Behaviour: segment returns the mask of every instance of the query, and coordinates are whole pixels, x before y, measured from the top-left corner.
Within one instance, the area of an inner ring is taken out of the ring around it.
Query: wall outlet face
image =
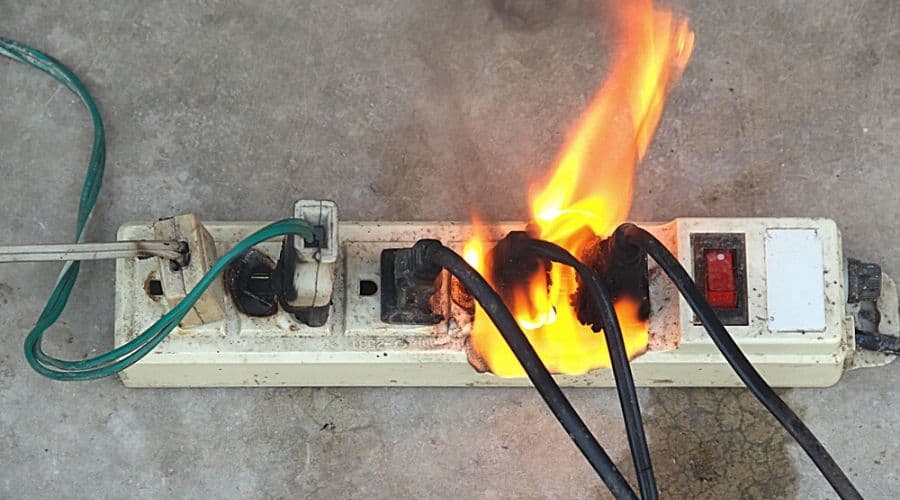
[[[529,386],[526,378],[502,378],[475,370],[467,361],[466,342],[470,326],[447,320],[434,325],[396,325],[380,320],[380,256],[383,249],[409,247],[420,238],[436,238],[459,251],[472,232],[469,223],[391,222],[340,222],[332,310],[325,325],[313,329],[282,311],[271,317],[249,317],[238,312],[228,296],[225,300],[225,320],[192,328],[178,328],[150,354],[120,375],[126,386],[137,387],[262,386]],[[675,252],[684,267],[695,274],[702,267],[699,283],[722,316],[739,310],[743,315],[727,327],[750,360],[772,386],[828,386],[838,381],[853,350],[854,322],[845,309],[845,282],[840,235],[833,221],[820,219],[764,218],[741,219],[681,218],[666,224],[642,224]],[[664,274],[650,263],[650,351],[632,361],[635,383],[644,386],[736,386],[741,384]],[[119,260],[116,277],[116,346],[135,338],[167,309],[166,301],[149,293],[148,283],[159,277],[159,260]],[[219,255],[265,223],[239,222],[205,222]],[[581,375],[557,376],[563,386],[611,386],[613,381],[610,369],[600,369]],[[133,223],[120,227],[119,239],[145,239],[153,235],[152,223]],[[493,225],[488,236],[498,241],[509,231],[524,228],[522,222]],[[277,260],[281,241],[270,241],[257,248]]]

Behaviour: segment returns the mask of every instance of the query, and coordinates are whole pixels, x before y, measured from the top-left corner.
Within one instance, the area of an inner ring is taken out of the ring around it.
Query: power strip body
[[[452,324],[426,325],[395,325],[382,322],[380,315],[380,256],[383,249],[408,247],[421,238],[436,238],[459,251],[473,231],[469,223],[391,222],[341,222],[332,309],[325,326],[307,327],[285,312],[264,318],[242,315],[226,296],[225,321],[188,329],[178,328],[150,354],[120,374],[125,385],[132,387],[296,386],[521,386],[530,384],[526,378],[501,378],[488,373],[479,373],[468,363],[465,347],[468,330]],[[745,259],[746,324],[727,327],[752,362],[772,386],[829,386],[838,380],[854,355],[854,319],[847,313],[843,254],[837,226],[830,220],[789,218],[748,219],[680,218],[666,224],[642,224],[671,248],[688,271],[695,272],[698,235],[741,235],[741,255],[731,255]],[[642,386],[737,386],[741,384],[668,279],[652,263],[650,267],[651,316],[649,322],[651,350],[632,361],[635,382]],[[168,309],[166,302],[147,293],[147,283],[160,275],[159,259],[129,259],[117,263],[115,340],[117,347],[137,336]],[[240,222],[205,222],[220,255],[264,223]],[[577,375],[558,375],[559,384],[566,386],[612,386],[614,381],[608,368]],[[130,223],[119,228],[119,240],[148,238],[153,232],[151,223]],[[501,223],[489,227],[490,238],[498,240],[511,230],[523,229],[523,223]],[[280,242],[272,241],[257,248],[277,260]],[[790,307],[800,307],[799,318],[791,315]]]

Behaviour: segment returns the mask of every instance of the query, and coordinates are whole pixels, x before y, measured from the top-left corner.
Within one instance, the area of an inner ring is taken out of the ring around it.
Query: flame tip
[[[608,235],[627,218],[631,203],[634,171],[645,155],[662,114],[667,94],[686,66],[694,46],[694,34],[685,18],[668,9],[655,8],[650,0],[633,0],[615,4],[618,41],[608,75],[568,135],[566,144],[557,156],[554,168],[542,186],[532,186],[529,191],[532,219],[541,238],[558,244],[577,255],[592,235]],[[549,278],[538,272],[526,286],[512,294],[511,309],[543,360],[553,372],[583,373],[602,366],[610,366],[604,339],[581,324],[567,301],[578,285],[574,273],[560,266],[552,266]],[[494,373],[502,376],[521,375],[524,371],[482,310],[478,307],[472,334],[473,348]],[[627,349],[631,357],[646,350],[649,338],[646,323],[641,321],[634,306],[621,301],[615,305],[624,329]],[[474,234],[464,251],[465,259],[479,271],[487,270],[484,226],[473,212]]]

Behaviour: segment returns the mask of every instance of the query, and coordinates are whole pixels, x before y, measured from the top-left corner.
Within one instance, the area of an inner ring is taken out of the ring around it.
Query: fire
[[[628,215],[632,198],[634,169],[644,156],[663,111],[666,95],[685,67],[692,51],[694,38],[686,20],[665,9],[654,7],[650,0],[613,3],[617,40],[609,74],[571,132],[546,183],[531,192],[532,219],[536,226],[538,236],[562,246],[577,256],[584,245],[597,236],[607,237]],[[555,264],[551,269],[549,281],[540,273],[507,298],[512,312],[548,368],[556,373],[577,374],[610,365],[604,338],[579,322],[569,301],[577,286],[574,271]],[[477,307],[471,341],[475,353],[482,358],[493,373],[500,376],[521,376],[525,373],[482,309]],[[629,355],[633,357],[646,350],[648,342],[647,326],[638,317],[636,304],[619,301],[616,305]],[[483,233],[479,229],[463,250],[466,260],[489,278],[490,265]]]

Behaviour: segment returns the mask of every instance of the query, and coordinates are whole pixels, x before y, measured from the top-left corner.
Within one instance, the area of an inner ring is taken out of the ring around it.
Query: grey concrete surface
[[[108,171],[90,237],[109,240],[122,222],[194,210],[208,219],[262,220],[284,217],[299,196],[336,199],[346,219],[465,219],[473,205],[487,218],[525,219],[527,186],[539,178],[605,71],[610,38],[594,2],[519,1],[415,2],[117,2],[0,0],[0,34],[47,50],[79,73],[101,105],[108,131]],[[89,383],[54,383],[29,370],[20,349],[57,275],[58,265],[0,265],[0,492],[1,498],[459,498],[592,498],[607,493],[532,390],[518,389],[305,389],[127,390],[113,379]],[[678,216],[805,215],[833,217],[843,230],[846,254],[878,262],[899,279],[900,39],[898,5],[891,0],[711,2],[676,1],[698,34],[695,54],[671,101],[637,182],[633,219],[662,220]],[[641,390],[660,489],[667,498],[830,498],[834,495],[809,462],[744,390]],[[78,190],[89,154],[90,123],[75,99],[49,78],[21,64],[0,59],[0,242],[65,242],[73,231]],[[868,498],[897,498],[900,456],[900,363],[885,368],[848,373],[834,388],[782,391]],[[112,264],[88,264],[69,308],[47,343],[55,353],[75,357],[108,349],[112,342]],[[619,464],[631,474],[618,406],[612,390],[570,390],[575,403]]]

